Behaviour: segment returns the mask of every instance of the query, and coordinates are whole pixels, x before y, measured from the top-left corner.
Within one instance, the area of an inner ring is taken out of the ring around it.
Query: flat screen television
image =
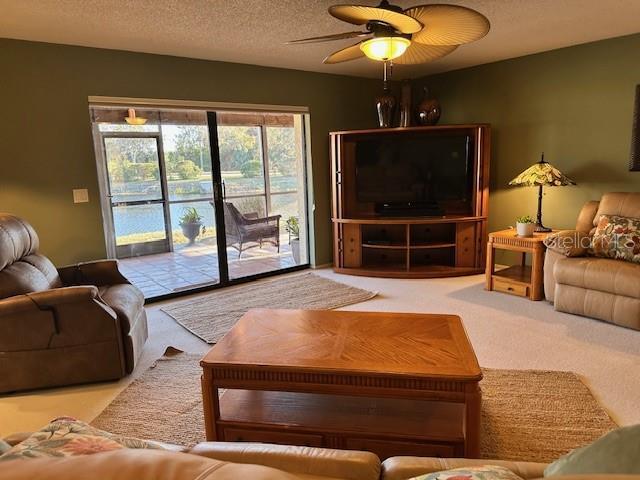
[[[356,162],[356,195],[358,203],[373,203],[377,214],[394,216],[416,216],[467,215],[472,213],[474,154],[472,136],[464,134],[405,135],[386,135],[360,139],[356,144],[355,158]]]

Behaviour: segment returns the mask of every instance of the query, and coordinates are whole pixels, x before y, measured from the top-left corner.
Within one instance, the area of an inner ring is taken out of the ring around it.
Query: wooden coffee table
[[[483,377],[476,358],[459,317],[451,315],[333,311],[272,310],[259,309],[249,311],[220,342],[211,349],[202,360],[202,387],[207,440],[264,442],[374,451],[381,459],[397,455],[410,455],[475,458],[479,456],[479,442],[481,395],[478,384]]]

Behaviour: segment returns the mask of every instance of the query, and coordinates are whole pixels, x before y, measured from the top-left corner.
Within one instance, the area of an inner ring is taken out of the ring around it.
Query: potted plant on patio
[[[196,239],[200,234],[205,232],[205,228],[202,223],[202,216],[200,215],[195,207],[187,207],[183,209],[183,214],[180,218],[180,224],[183,234],[189,241],[190,245],[194,243]]]
[[[291,215],[286,221],[285,229],[289,234],[289,242],[294,260],[296,264],[300,264],[300,251],[299,228],[299,222],[297,217]]]
[[[516,225],[517,235],[520,237],[529,237],[533,236],[535,225],[532,218],[527,215],[525,216],[521,216],[516,219]]]

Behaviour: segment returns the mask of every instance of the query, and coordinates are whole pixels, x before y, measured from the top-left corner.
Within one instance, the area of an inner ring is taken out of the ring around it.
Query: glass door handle
[[[226,187],[225,180],[222,180],[222,198],[225,199],[226,197]]]
[[[218,183],[214,184],[214,188],[213,190],[214,196],[214,200],[217,201],[223,200],[226,197],[225,193],[224,180],[222,183]]]

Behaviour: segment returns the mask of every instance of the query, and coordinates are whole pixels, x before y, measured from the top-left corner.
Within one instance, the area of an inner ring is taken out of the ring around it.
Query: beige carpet
[[[365,301],[374,297],[376,293],[364,290],[326,279],[312,273],[302,274],[271,279],[219,290],[196,299],[182,301],[161,309],[187,329],[208,343],[216,343],[227,333],[246,311],[252,308],[271,308],[329,310]]]
[[[534,461],[550,461],[574,448],[587,444],[616,426],[576,375],[568,372],[503,370],[484,369],[482,419],[483,430],[481,448],[482,458]],[[170,351],[125,390],[92,422],[93,426],[115,433],[186,445],[191,445],[205,439],[200,386],[200,355],[178,353]]]

